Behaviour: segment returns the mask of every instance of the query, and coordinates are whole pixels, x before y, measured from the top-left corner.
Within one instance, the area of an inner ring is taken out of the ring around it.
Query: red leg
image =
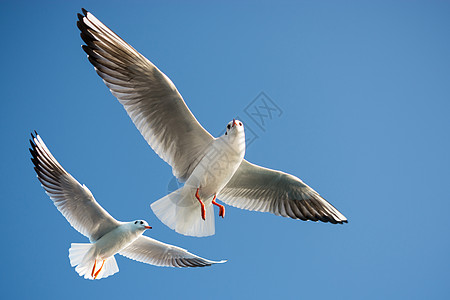
[[[219,215],[219,217],[220,215],[223,219],[225,215],[225,209],[223,205],[219,204],[215,201],[216,197],[216,195],[214,195],[214,197],[212,201],[212,205],[213,204],[219,207],[220,208]]]
[[[94,262],[94,265],[91,273],[91,277],[94,277],[94,274],[96,266],[96,259]]]
[[[198,187],[195,195],[196,199],[197,198],[201,205],[201,211],[202,219],[205,220],[206,218],[205,208],[204,204],[201,200],[198,193],[199,193],[199,189]]]
[[[95,280],[102,269],[105,262],[105,260],[103,260],[102,264],[98,271],[95,273],[94,278]]]

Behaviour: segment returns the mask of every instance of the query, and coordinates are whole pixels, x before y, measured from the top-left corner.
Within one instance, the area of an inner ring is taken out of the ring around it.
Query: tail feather
[[[102,278],[105,278],[119,272],[119,269],[116,261],[114,256],[112,256],[106,260],[105,263],[105,264],[102,270],[103,274],[100,274],[99,273],[99,277],[96,278],[99,279],[100,275],[102,275],[101,279]]]
[[[93,244],[72,243],[69,252],[69,256],[70,262],[72,267],[76,267],[75,269],[78,274],[86,279],[92,279],[90,280],[105,278],[114,274],[118,272],[119,270],[118,266],[114,257],[112,256],[105,260],[105,262],[101,270],[97,275],[97,277],[93,276],[93,268],[95,263],[95,272],[99,270],[102,264],[102,259],[94,259],[92,254]]]
[[[92,244],[84,243],[72,243],[70,248],[69,251],[69,257],[72,268],[82,263],[83,259],[92,246]]]
[[[201,219],[201,207],[198,201],[195,197],[195,190],[185,186],[158,200],[151,205],[151,207],[156,216],[166,225],[177,232],[184,235],[201,237],[213,235],[215,231],[214,211],[211,202],[205,203],[206,220]]]

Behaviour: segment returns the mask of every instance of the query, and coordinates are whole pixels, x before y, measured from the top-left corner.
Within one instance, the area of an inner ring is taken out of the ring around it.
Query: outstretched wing
[[[98,74],[113,94],[124,107],[130,117],[145,139],[155,152],[172,167],[174,175],[182,181],[187,179],[201,158],[202,151],[214,139],[198,122],[188,108],[171,80],[147,59],[102,23],[92,14],[83,9],[83,15],[79,14],[77,25],[81,32],[81,37],[86,44],[83,48]]]
[[[46,192],[57,208],[75,229],[89,238],[92,242],[97,240],[105,234],[121,224],[116,220],[105,210],[97,203],[89,189],[84,185],[82,185],[63,168],[53,156],[38,134],[35,138],[32,133],[31,146],[30,151],[32,155],[32,160],[38,178]]]
[[[213,264],[227,262],[225,261],[213,261],[202,258],[193,254],[182,248],[163,243],[146,236],[140,236],[136,241],[118,253],[128,258],[141,262],[158,266],[179,267],[200,267],[209,266]]]
[[[347,219],[342,214],[315,191],[296,177],[286,173],[261,167],[243,160],[233,177],[221,191],[218,196],[219,199],[229,205],[244,209],[265,212],[269,212],[286,217],[290,217],[296,219],[329,222],[334,224],[339,223],[347,223]]]

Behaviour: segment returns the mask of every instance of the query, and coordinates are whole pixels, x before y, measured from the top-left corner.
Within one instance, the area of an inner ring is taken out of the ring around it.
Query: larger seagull
[[[93,14],[82,9],[83,14],[79,14],[77,25],[81,32],[81,37],[86,44],[83,48],[98,74],[113,94],[124,107],[130,117],[145,139],[155,152],[172,167],[173,174],[181,181],[185,183],[183,187],[153,203],[151,207],[158,218],[172,229],[181,234],[195,236],[209,236],[215,233],[214,223],[213,204],[220,207],[219,216],[224,217],[225,208],[214,200],[218,198],[225,203],[243,209],[267,212],[296,219],[346,224],[347,220],[342,214],[315,191],[295,176],[255,165],[243,159],[245,152],[245,137],[243,124],[238,119],[228,123],[225,134],[216,139],[202,127],[188,108],[171,80],[147,59],[96,18]]]

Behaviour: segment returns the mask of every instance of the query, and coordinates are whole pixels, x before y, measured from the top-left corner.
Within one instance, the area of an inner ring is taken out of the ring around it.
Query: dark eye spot
[[[227,132],[225,132],[225,135],[227,135]]]
[[[135,221],[134,224],[137,224],[138,221]]]
[[[227,129],[230,129],[231,125],[229,123],[227,126]]]
[[[242,126],[242,124],[243,123],[239,122],[239,125]]]
[[[140,221],[140,224],[143,224],[143,221]]]

